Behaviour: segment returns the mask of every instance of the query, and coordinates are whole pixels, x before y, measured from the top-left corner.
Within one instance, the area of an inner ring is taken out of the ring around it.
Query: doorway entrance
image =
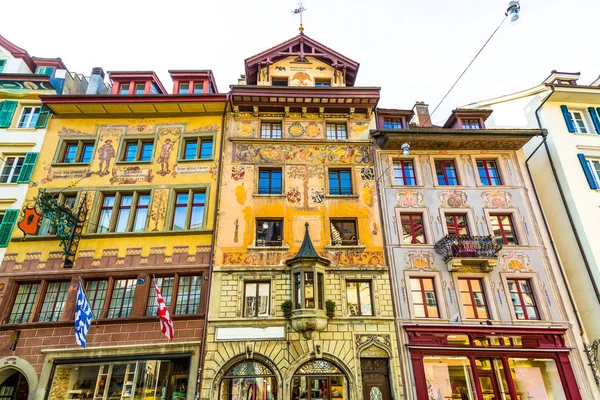
[[[0,385],[0,400],[14,400],[27,399],[29,394],[28,384],[27,380],[23,374],[17,371],[15,371],[9,376]]]
[[[387,358],[361,358],[361,368],[363,392],[363,400],[391,400],[389,376],[389,363]]]

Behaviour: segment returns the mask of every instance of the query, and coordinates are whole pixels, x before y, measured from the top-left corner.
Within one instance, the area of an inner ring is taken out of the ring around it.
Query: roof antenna
[[[299,30],[301,35],[305,34],[304,33],[304,29],[302,19],[302,13],[308,9],[304,8],[303,3],[301,2],[298,3],[298,8],[293,10],[292,13],[294,15],[300,14],[300,23]]]

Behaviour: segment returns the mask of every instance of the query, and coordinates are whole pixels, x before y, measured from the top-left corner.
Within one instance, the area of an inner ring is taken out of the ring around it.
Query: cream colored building
[[[600,248],[598,242],[600,228],[600,78],[590,84],[579,83],[579,73],[552,72],[540,85],[516,93],[474,103],[466,106],[472,108],[488,108],[494,111],[486,123],[489,128],[542,128],[548,131],[546,136],[533,139],[524,148],[527,169],[531,175],[554,241],[553,247],[559,252],[563,270],[567,277],[571,288],[571,293],[563,299],[566,307],[573,308],[574,299],[584,328],[581,339],[590,344],[600,338]],[[600,374],[595,370],[595,381],[600,384]],[[595,356],[588,345],[589,356],[593,360]]]

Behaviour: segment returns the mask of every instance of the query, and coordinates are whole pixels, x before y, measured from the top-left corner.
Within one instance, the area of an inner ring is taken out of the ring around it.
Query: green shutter
[[[0,111],[0,128],[7,128],[10,126],[14,112],[18,104],[17,101],[10,100],[6,100],[1,104]]]
[[[0,248],[4,248],[8,246],[15,224],[19,215],[19,210],[13,209],[8,209],[5,214],[0,225]]]
[[[25,159],[22,166],[21,170],[17,179],[17,183],[29,183],[35,167],[39,154],[40,153],[30,152],[26,154]]]
[[[50,109],[45,105],[42,105],[40,112],[35,128],[38,129],[42,128],[46,128],[50,117],[51,113]]]

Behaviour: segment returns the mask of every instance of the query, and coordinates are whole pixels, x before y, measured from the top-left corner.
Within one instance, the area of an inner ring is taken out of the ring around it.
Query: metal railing
[[[284,244],[282,240],[267,240],[257,239],[256,242],[256,247],[280,247]]]
[[[437,253],[443,256],[445,262],[453,258],[479,258],[496,259],[503,246],[490,236],[457,236],[447,235],[441,239],[435,244],[434,248]]]

